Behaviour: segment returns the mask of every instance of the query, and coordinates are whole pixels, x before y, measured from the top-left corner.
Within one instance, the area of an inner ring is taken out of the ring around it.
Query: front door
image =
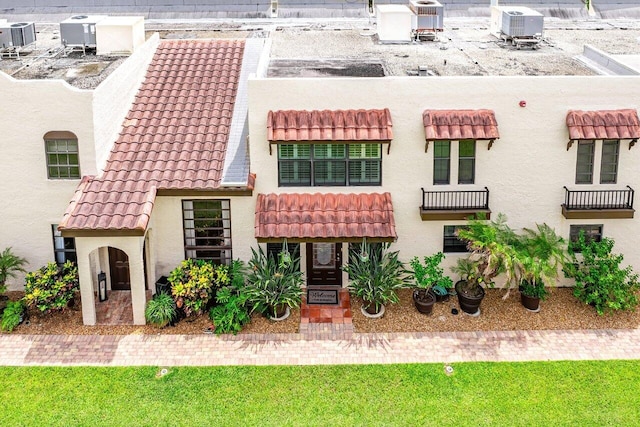
[[[342,286],[342,272],[341,268],[342,262],[342,243],[307,243],[306,251],[307,253],[307,286]]]
[[[125,252],[116,248],[109,247],[108,249],[111,281],[111,290],[131,290],[130,282],[129,265],[128,257]]]

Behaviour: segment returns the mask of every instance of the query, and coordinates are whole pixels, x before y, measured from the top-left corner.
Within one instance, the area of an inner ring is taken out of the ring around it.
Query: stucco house
[[[52,80],[17,80],[0,73],[0,91],[15,101],[0,108],[7,137],[0,145],[5,225],[0,232],[1,244],[28,258],[32,269],[52,260],[73,259],[79,265],[84,324],[96,324],[97,274],[105,272],[109,289],[131,291],[134,324],[144,324],[144,307],[158,277],[168,274],[181,260],[191,257],[225,263],[237,258],[249,260],[252,245],[263,244],[274,250],[285,238],[300,254],[307,286],[346,286],[349,280],[339,267],[346,262],[350,245],[363,241],[390,241],[404,260],[443,251],[449,266],[466,251],[454,235],[469,215],[505,213],[515,228],[545,222],[569,239],[583,229],[592,236],[612,236],[627,262],[640,268],[640,256],[634,250],[639,221],[634,214],[634,191],[640,181],[638,148],[633,147],[640,135],[637,110],[640,79],[632,76],[504,76],[268,77],[270,44],[263,39],[225,40],[160,40],[154,36],[94,90],[83,90]]]

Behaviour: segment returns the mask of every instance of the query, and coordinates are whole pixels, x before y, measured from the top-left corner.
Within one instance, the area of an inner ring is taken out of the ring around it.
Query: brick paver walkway
[[[508,331],[486,332],[363,334],[338,330],[341,325],[309,324],[303,334],[264,334],[229,336],[199,335],[52,336],[20,335],[0,335],[0,365],[53,365],[57,366],[80,365],[114,366],[137,365],[170,366],[188,365],[193,366],[222,365],[284,365],[387,363],[415,363],[479,361],[584,360],[640,359],[640,330]]]

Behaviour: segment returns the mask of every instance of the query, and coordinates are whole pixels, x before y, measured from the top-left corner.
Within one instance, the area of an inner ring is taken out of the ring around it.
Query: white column
[[[85,239],[81,238],[76,238],[76,250],[80,288],[82,303],[82,307],[83,323],[86,325],[95,325],[96,321],[95,298],[92,273],[90,263],[90,255],[92,248],[85,244]]]

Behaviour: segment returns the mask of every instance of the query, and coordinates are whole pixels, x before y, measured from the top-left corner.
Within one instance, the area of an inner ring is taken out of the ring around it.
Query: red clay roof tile
[[[487,140],[499,139],[498,125],[493,110],[479,109],[481,110],[425,110],[423,113],[423,122],[425,130],[426,141],[443,140],[459,140],[464,139]]]
[[[621,109],[619,110],[608,110],[590,111],[570,110],[567,115],[566,120],[570,140],[591,139],[629,139],[640,138],[640,121],[637,113],[635,109]]]
[[[231,119],[244,50],[244,40],[178,40],[160,42],[146,76],[124,121],[120,136],[114,145],[102,176],[85,178],[81,182],[60,224],[61,230],[145,230],[153,207],[156,189],[201,190],[214,190],[220,188]],[[180,78],[185,72],[193,78]],[[212,106],[212,97],[218,104]],[[252,187],[254,178],[250,177]]]
[[[397,238],[390,193],[333,194],[309,193],[272,194],[259,194],[257,198],[255,218],[255,235],[257,239],[344,239],[357,240],[365,238],[393,240]]]
[[[383,141],[389,141],[393,138],[391,114],[387,108],[378,110],[314,110],[310,111],[300,110],[287,110],[269,111],[267,120],[268,136],[268,141]]]

